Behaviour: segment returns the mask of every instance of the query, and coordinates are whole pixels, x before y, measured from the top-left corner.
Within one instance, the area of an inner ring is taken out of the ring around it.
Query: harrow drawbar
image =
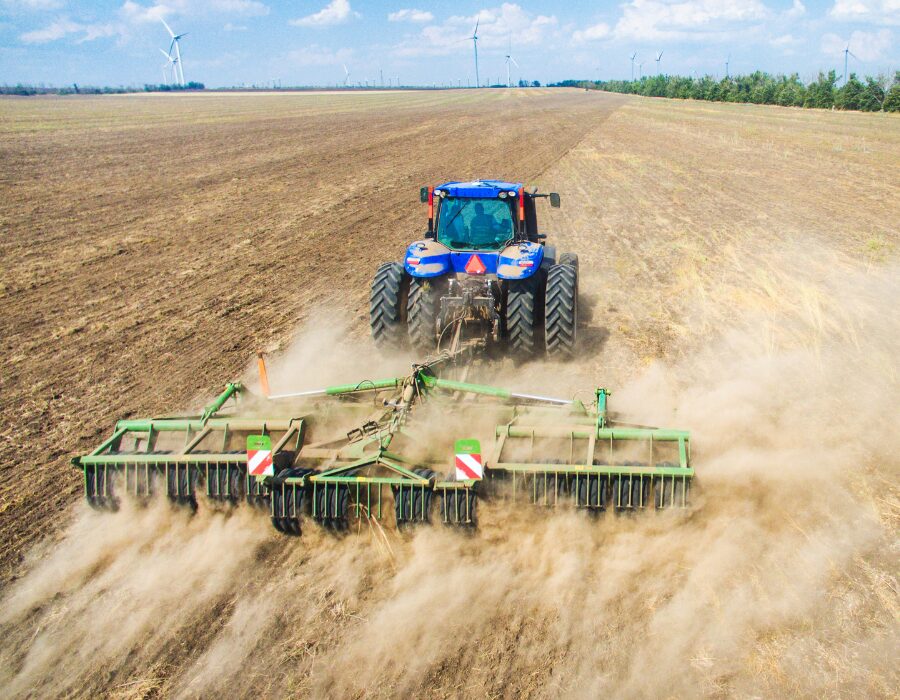
[[[398,528],[437,521],[449,526],[475,527],[479,499],[505,498],[539,507],[569,506],[595,512],[687,508],[694,472],[690,464],[690,434],[685,431],[636,426],[615,422],[607,410],[608,391],[597,388],[594,403],[517,393],[500,388],[439,377],[437,371],[459,358],[446,353],[428,363],[415,366],[409,376],[361,382],[290,394],[268,395],[264,367],[261,363],[264,396],[246,402],[249,393],[240,383],[232,383],[198,415],[118,421],[111,436],[90,453],[71,460],[83,473],[86,500],[95,508],[116,510],[122,498],[146,500],[159,493],[175,503],[196,509],[199,499],[231,507],[243,502],[267,511],[276,530],[298,536],[304,519],[340,532],[353,520],[392,518]],[[457,439],[434,425],[455,414],[466,415],[468,424],[486,426],[484,433]],[[259,405],[262,400],[281,409],[257,418],[245,404]]]

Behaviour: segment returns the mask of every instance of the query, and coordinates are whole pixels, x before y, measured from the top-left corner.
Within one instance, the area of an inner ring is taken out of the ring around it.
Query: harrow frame
[[[208,500],[235,504],[245,498],[250,504],[267,508],[277,530],[299,535],[301,518],[307,516],[335,529],[344,529],[349,518],[383,518],[390,489],[396,525],[429,521],[432,500],[441,501],[441,521],[448,525],[475,526],[477,498],[496,494],[517,499],[526,492],[534,506],[552,506],[571,499],[578,508],[619,511],[648,508],[686,507],[694,471],[690,464],[690,432],[624,424],[613,420],[607,408],[609,391],[597,388],[592,404],[513,392],[503,388],[438,377],[435,371],[459,358],[447,353],[424,364],[414,365],[411,375],[328,387],[320,390],[264,397],[274,403],[290,402],[290,414],[260,417],[243,414],[242,401],[249,392],[238,382],[231,383],[199,415],[119,420],[111,436],[86,455],[73,458],[72,464],[83,471],[85,496],[93,507],[115,509],[121,495],[148,499],[162,484],[169,500],[196,508],[200,483]],[[450,465],[446,457],[413,459],[403,452],[419,447],[414,430],[416,405],[437,401],[442,412],[471,411],[479,407],[505,411],[508,419],[494,426],[483,479],[456,480],[439,476]],[[249,476],[246,451],[235,448],[251,434],[271,437],[275,474],[263,477]],[[370,419],[336,436],[329,426],[317,426],[316,408],[329,401],[337,413],[370,414]],[[646,462],[616,461],[614,453],[617,444],[646,443]],[[549,459],[541,441],[569,445]],[[658,461],[656,452],[662,449],[676,452],[674,460]],[[325,432],[310,441],[308,430]],[[462,395],[485,401],[459,401]],[[388,393],[379,409],[375,399]],[[263,365],[262,386],[268,390]],[[132,441],[131,450],[122,451],[126,442]]]

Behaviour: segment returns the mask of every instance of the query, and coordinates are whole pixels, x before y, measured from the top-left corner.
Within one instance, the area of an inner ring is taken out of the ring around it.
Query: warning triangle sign
[[[473,254],[469,259],[464,268],[468,274],[484,274],[486,271],[486,267],[481,259],[477,254]]]

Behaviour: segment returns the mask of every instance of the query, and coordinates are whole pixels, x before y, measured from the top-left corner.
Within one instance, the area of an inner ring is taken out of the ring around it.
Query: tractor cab
[[[451,250],[498,250],[515,242],[526,241],[537,243],[544,238],[538,230],[535,199],[549,196],[552,206],[559,207],[559,197],[556,193],[538,194],[536,189],[528,193],[522,184],[493,180],[480,180],[471,182],[450,182],[434,187],[421,188],[420,199],[429,204],[429,225],[426,237],[434,239]]]
[[[424,237],[409,244],[401,261],[381,264],[376,272],[370,293],[370,323],[373,339],[379,347],[402,347],[406,342],[426,353],[471,341],[485,348],[505,347],[523,358],[545,349],[549,356],[571,356],[574,351],[577,323],[577,257],[572,252],[558,255],[554,245],[545,245],[546,234],[539,232],[535,203],[538,198],[549,198],[552,207],[560,207],[559,194],[544,194],[518,183],[487,179],[465,182],[453,181],[420,190],[420,200],[428,205],[428,227]]]

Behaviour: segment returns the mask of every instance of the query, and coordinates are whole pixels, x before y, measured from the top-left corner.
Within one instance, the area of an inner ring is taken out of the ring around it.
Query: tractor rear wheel
[[[570,358],[574,353],[577,333],[577,268],[569,264],[557,264],[550,268],[547,278],[545,302],[545,339],[547,354],[552,357]]]
[[[371,288],[370,297],[370,326],[372,338],[378,348],[402,348],[406,335],[405,323],[406,319],[406,294],[409,281],[401,263],[390,262],[381,264],[376,272]]]
[[[521,280],[512,280],[508,282],[505,320],[508,342],[513,354],[523,358],[532,356],[537,346],[537,325],[539,310],[538,304],[539,275],[535,274],[531,277]]]
[[[421,352],[430,353],[434,351],[436,344],[436,323],[439,300],[435,284],[431,279],[410,278],[407,305],[407,329],[409,340],[413,348]]]

